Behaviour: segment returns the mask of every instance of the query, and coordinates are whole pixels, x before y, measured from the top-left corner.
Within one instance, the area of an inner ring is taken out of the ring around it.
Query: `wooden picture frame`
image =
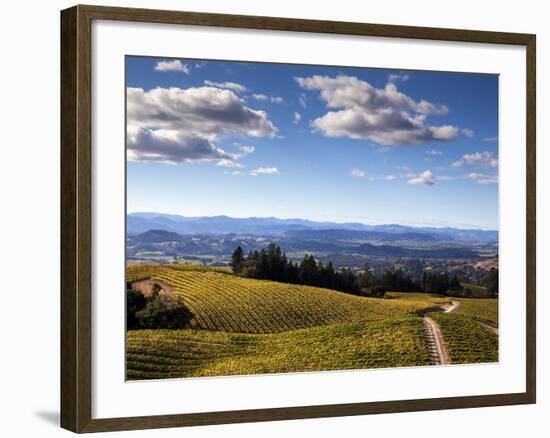
[[[535,231],[536,211],[535,198],[536,170],[535,143],[536,79],[535,75],[536,35],[525,34],[340,22],[266,17],[87,6],[76,6],[61,12],[61,427],[76,432],[91,432],[297,419],[509,405],[536,403],[536,254]],[[448,41],[517,45],[526,47],[526,87],[527,203],[526,270],[527,274],[526,363],[526,391],[521,393],[343,404],[187,414],[98,419],[92,419],[92,271],[91,266],[92,230],[92,158],[91,154],[92,114],[91,71],[92,67],[91,28],[93,20],[106,20],[286,31]]]

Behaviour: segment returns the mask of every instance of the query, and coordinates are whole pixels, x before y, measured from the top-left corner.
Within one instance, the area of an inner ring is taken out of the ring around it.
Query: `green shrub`
[[[193,316],[192,312],[186,307],[179,298],[168,295],[156,295],[149,299],[145,307],[136,313],[140,328],[155,329],[180,329],[188,326]]]
[[[127,329],[135,329],[139,328],[139,321],[135,313],[143,309],[144,309],[147,303],[147,299],[141,292],[133,290],[131,285],[132,284],[128,283],[127,288],[127,293],[126,297],[127,305]]]

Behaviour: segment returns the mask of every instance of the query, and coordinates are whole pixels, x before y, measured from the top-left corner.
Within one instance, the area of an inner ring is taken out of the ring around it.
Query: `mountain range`
[[[498,231],[494,230],[472,229],[464,229],[448,227],[417,227],[394,224],[373,225],[358,223],[319,222],[303,219],[281,219],[273,217],[260,217],[238,218],[226,216],[214,216],[194,217],[148,212],[142,213],[131,213],[127,215],[127,236],[134,236],[153,230],[169,231],[181,235],[208,235],[212,236],[230,234],[268,236],[278,236],[287,238],[312,241],[317,240],[349,240],[410,241],[427,242],[434,241],[483,242],[498,241]]]

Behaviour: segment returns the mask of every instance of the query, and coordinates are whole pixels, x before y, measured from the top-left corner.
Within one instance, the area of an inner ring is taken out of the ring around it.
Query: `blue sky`
[[[127,57],[127,212],[150,211],[196,216],[226,215],[235,217],[268,216],[351,222],[492,228],[498,228],[498,76],[491,75],[254,63],[161,58]]]

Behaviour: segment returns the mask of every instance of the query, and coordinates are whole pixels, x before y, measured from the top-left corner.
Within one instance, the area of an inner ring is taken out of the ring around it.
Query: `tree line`
[[[350,268],[335,269],[332,262],[324,263],[315,259],[313,255],[306,254],[299,263],[295,263],[289,259],[279,246],[272,243],[261,250],[250,251],[245,257],[243,249],[239,246],[233,252],[230,265],[235,274],[245,277],[321,287],[357,295],[383,297],[386,291],[405,292],[427,292],[437,294],[458,296],[466,293],[456,275],[450,276],[446,273],[438,273],[424,272],[422,278],[418,280],[413,279],[401,269],[393,270],[387,270],[379,277],[374,274],[367,265],[360,273],[354,273]],[[492,295],[498,294],[498,271],[494,270],[489,273],[486,286]]]
[[[239,245],[232,254],[231,266],[234,273],[245,277],[321,287],[356,294],[360,292],[356,276],[350,269],[344,268],[340,270],[335,270],[331,262],[325,264],[315,259],[313,255],[305,255],[300,263],[293,263],[281,250],[279,246],[272,243],[260,251],[252,251],[245,257],[242,249]]]

